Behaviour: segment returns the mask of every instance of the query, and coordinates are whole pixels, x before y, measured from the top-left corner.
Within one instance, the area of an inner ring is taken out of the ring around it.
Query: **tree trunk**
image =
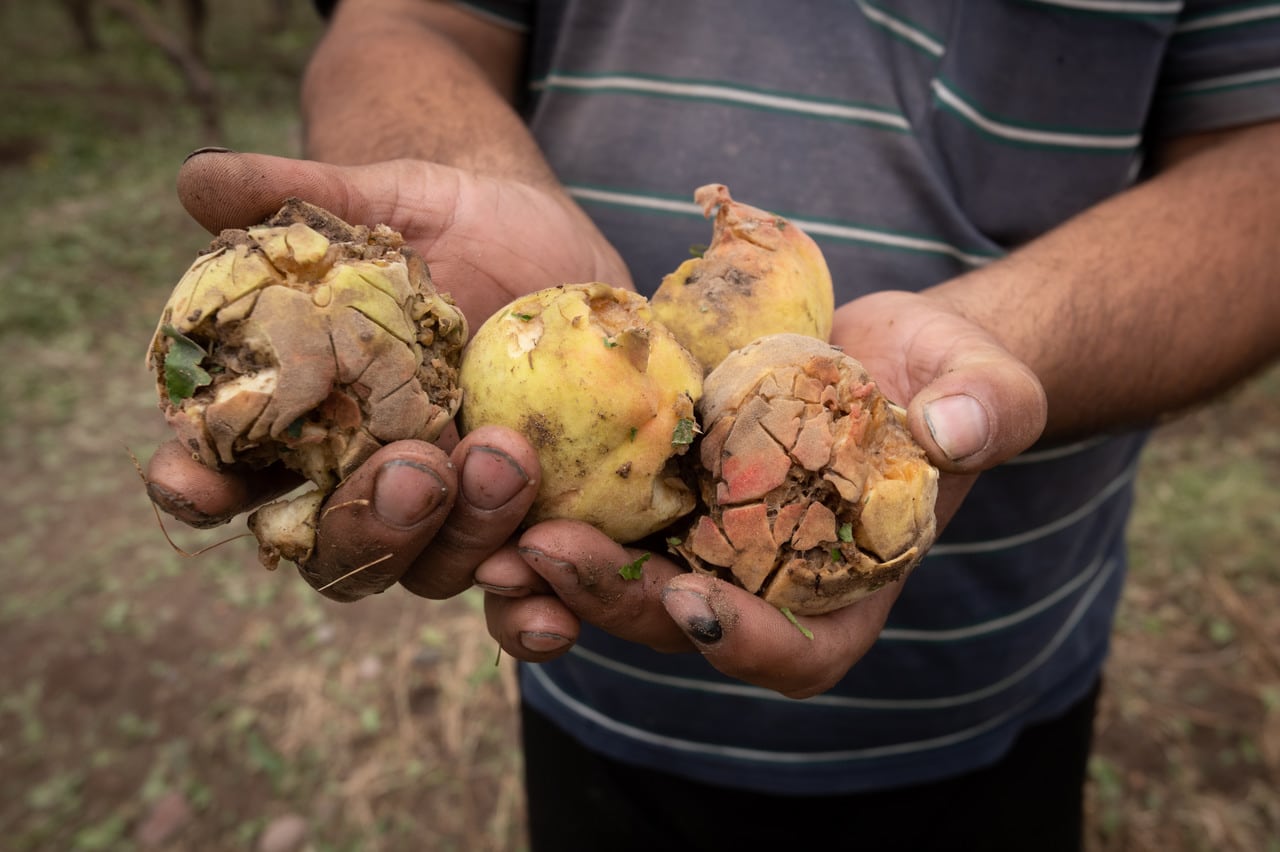
[[[222,140],[219,100],[214,79],[208,68],[187,41],[170,30],[159,16],[148,7],[134,0],[100,0],[104,5],[130,23],[151,44],[161,50],[182,76],[191,102],[198,110],[207,144],[217,143]],[[199,10],[189,9],[188,14],[203,17],[203,3],[198,3]]]

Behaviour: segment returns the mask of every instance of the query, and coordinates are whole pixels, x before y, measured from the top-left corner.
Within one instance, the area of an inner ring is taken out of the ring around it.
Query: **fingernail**
[[[662,601],[668,612],[679,625],[696,641],[703,644],[712,644],[720,640],[723,635],[722,626],[703,595],[689,590],[667,588],[662,592]]]
[[[934,439],[950,460],[958,461],[977,453],[985,447],[989,438],[989,424],[986,410],[978,400],[965,394],[958,394],[937,399],[925,405],[924,416],[927,425]]]
[[[517,552],[540,574],[549,582],[559,587],[577,587],[582,582],[576,566],[571,562],[553,558],[538,550],[521,546]]]
[[[474,582],[475,586],[485,591],[502,597],[513,598],[520,598],[529,596],[532,590],[525,586],[504,586],[481,582]]]
[[[374,485],[372,503],[375,513],[389,526],[404,528],[412,527],[425,519],[438,507],[447,494],[447,487],[433,470],[423,464],[401,459],[385,463],[378,472]]]
[[[186,497],[179,495],[148,480],[146,487],[148,495],[154,504],[167,513],[193,527],[201,529],[208,529],[229,523],[231,518],[210,515],[200,510]]]
[[[520,643],[526,650],[536,653],[547,653],[562,649],[570,643],[569,639],[561,635],[549,632],[526,631],[519,634]]]
[[[504,452],[490,447],[476,446],[468,451],[463,467],[461,487],[463,496],[471,505],[483,510],[497,509],[513,499],[530,481],[527,474],[511,456]]]
[[[204,146],[196,149],[190,152],[183,160],[184,163],[200,155],[210,153],[233,153],[232,149],[219,146]]]

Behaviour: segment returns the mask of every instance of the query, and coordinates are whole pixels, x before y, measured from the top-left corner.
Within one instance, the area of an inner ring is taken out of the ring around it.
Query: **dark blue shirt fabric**
[[[584,0],[458,4],[526,33],[529,39],[527,119],[559,177],[626,259],[642,292],[650,292],[711,230],[690,196],[703,183],[726,182],[737,199],[787,216],[814,236],[827,256],[841,303],[877,289],[921,289],[981,266],[1143,178],[1143,152],[1162,138],[1280,116],[1280,3],[1166,2],[1162,0]],[[940,542],[909,580],[878,643],[830,693],[800,702],[721,677],[697,655],[660,655],[587,628],[574,651],[552,663],[521,668],[525,699],[590,747],[613,757],[718,784],[792,794],[836,793],[910,785],[971,770],[996,761],[1024,726],[1056,715],[1085,694],[1100,673],[1125,572],[1125,527],[1143,434],[1125,434],[1031,451],[981,478]]]

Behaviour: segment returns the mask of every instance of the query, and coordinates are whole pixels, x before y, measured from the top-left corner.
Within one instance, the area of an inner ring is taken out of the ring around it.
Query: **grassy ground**
[[[167,288],[208,238],[184,216],[171,191],[174,172],[188,150],[207,143],[171,69],[124,24],[101,19],[102,52],[84,54],[56,4],[0,4],[0,55],[23,57],[4,69],[0,120],[0,375],[0,558],[7,584],[0,602],[0,731],[0,836],[12,850],[242,849],[302,818],[314,850],[519,849],[522,829],[510,664],[496,665],[474,596],[433,604],[392,593],[354,607],[329,604],[288,574],[260,571],[248,542],[237,541],[192,561],[174,555],[159,534],[125,446],[143,455],[164,436],[142,355]],[[1133,541],[1134,573],[1118,626],[1089,794],[1092,850],[1280,850],[1280,645],[1280,570],[1273,552],[1280,541],[1280,373],[1273,373],[1163,431],[1147,456]],[[285,29],[268,33],[266,3],[214,3],[207,50],[224,96],[225,145],[288,155],[297,151],[296,80],[306,45],[318,30],[304,3],[296,3]],[[188,550],[230,534],[223,531],[174,531]]]

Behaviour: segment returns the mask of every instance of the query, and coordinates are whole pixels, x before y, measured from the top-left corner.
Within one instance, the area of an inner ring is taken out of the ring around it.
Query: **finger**
[[[460,493],[445,524],[428,549],[417,557],[401,579],[402,584],[412,593],[435,599],[449,598],[473,585],[476,566],[497,550],[515,533],[537,495],[540,473],[536,452],[527,440],[512,430],[490,426],[480,428],[468,434],[453,450],[452,457],[460,485]]]
[[[258,471],[225,470],[216,471],[200,463],[191,452],[174,439],[159,446],[149,461],[145,476],[149,496],[158,507],[180,520],[194,527],[206,528],[225,524],[237,515],[286,492],[298,484],[300,477],[278,466]]]
[[[940,467],[955,472],[977,472],[994,466],[1029,448],[1043,432],[1047,415],[1047,400],[1040,382],[1028,368],[993,342],[981,339],[957,342],[941,361],[938,376],[915,396],[908,407],[908,426]]]
[[[324,208],[347,222],[372,226],[383,223],[402,234],[428,261],[435,286],[451,294],[475,328],[512,298],[477,262],[474,233],[485,233],[475,222],[477,210],[474,199],[471,208],[471,238],[456,240],[449,249],[439,248],[453,224],[466,216],[462,174],[456,169],[421,161],[398,160],[359,166],[345,166],[265,155],[213,150],[193,153],[178,171],[178,197],[191,216],[214,234],[226,228],[243,228],[258,224],[276,212],[290,196]],[[543,220],[539,215],[527,215],[493,226],[503,239],[502,252],[516,252],[512,245],[518,241],[530,258],[537,258],[548,242],[535,226]],[[528,260],[512,278],[530,283],[530,289],[554,283],[540,264]],[[486,228],[493,224],[487,207],[479,207]]]
[[[304,576],[327,596],[337,600],[353,600],[385,589],[403,575],[419,552],[428,545],[449,514],[457,492],[457,474],[448,456],[436,446],[420,441],[402,441],[380,448],[328,498],[322,511],[317,534],[315,555],[300,569]]]
[[[661,596],[668,614],[712,665],[727,676],[796,698],[806,698],[826,691],[836,684],[873,644],[901,587],[896,583],[855,604],[826,615],[791,619],[768,603],[742,589],[703,574],[682,574],[669,581]]]
[[[537,594],[553,594],[552,587],[539,575],[530,566],[520,555],[516,548],[512,546],[503,548],[479,564],[474,574],[474,584],[486,592],[503,597],[519,598]]]
[[[177,184],[178,198],[191,216],[212,233],[255,225],[276,212],[287,198],[296,197],[326,209],[348,222],[370,224],[385,223],[401,231],[404,223],[397,220],[396,202],[402,195],[407,168],[404,163],[351,167],[266,155],[213,150],[192,154],[179,170]],[[448,201],[451,170],[435,168],[442,213]],[[418,164],[419,169],[433,169],[429,164]],[[428,211],[415,209],[419,218]],[[423,179],[415,175],[415,184]]]
[[[691,645],[682,630],[673,623],[662,604],[661,591],[672,577],[683,573],[683,569],[664,557],[618,544],[590,525],[574,521],[549,521],[530,528],[519,539],[520,553],[533,569],[549,583],[560,600],[579,618],[619,638],[643,644],[663,652],[688,651]],[[619,570],[625,566],[639,567],[640,579],[627,579]]]
[[[485,612],[488,631],[505,652],[517,659],[528,662],[545,662],[567,652],[577,640],[581,622],[555,595],[541,594],[515,598],[485,593]]]
[[[874,350],[865,363],[874,378],[906,395],[907,421],[913,435],[940,469],[956,473],[978,473],[1022,452],[1039,438],[1047,419],[1047,398],[1039,381],[1031,369],[1010,354],[987,332],[928,297],[913,293],[883,292],[860,299],[838,311],[832,341],[858,354],[867,347]]]

